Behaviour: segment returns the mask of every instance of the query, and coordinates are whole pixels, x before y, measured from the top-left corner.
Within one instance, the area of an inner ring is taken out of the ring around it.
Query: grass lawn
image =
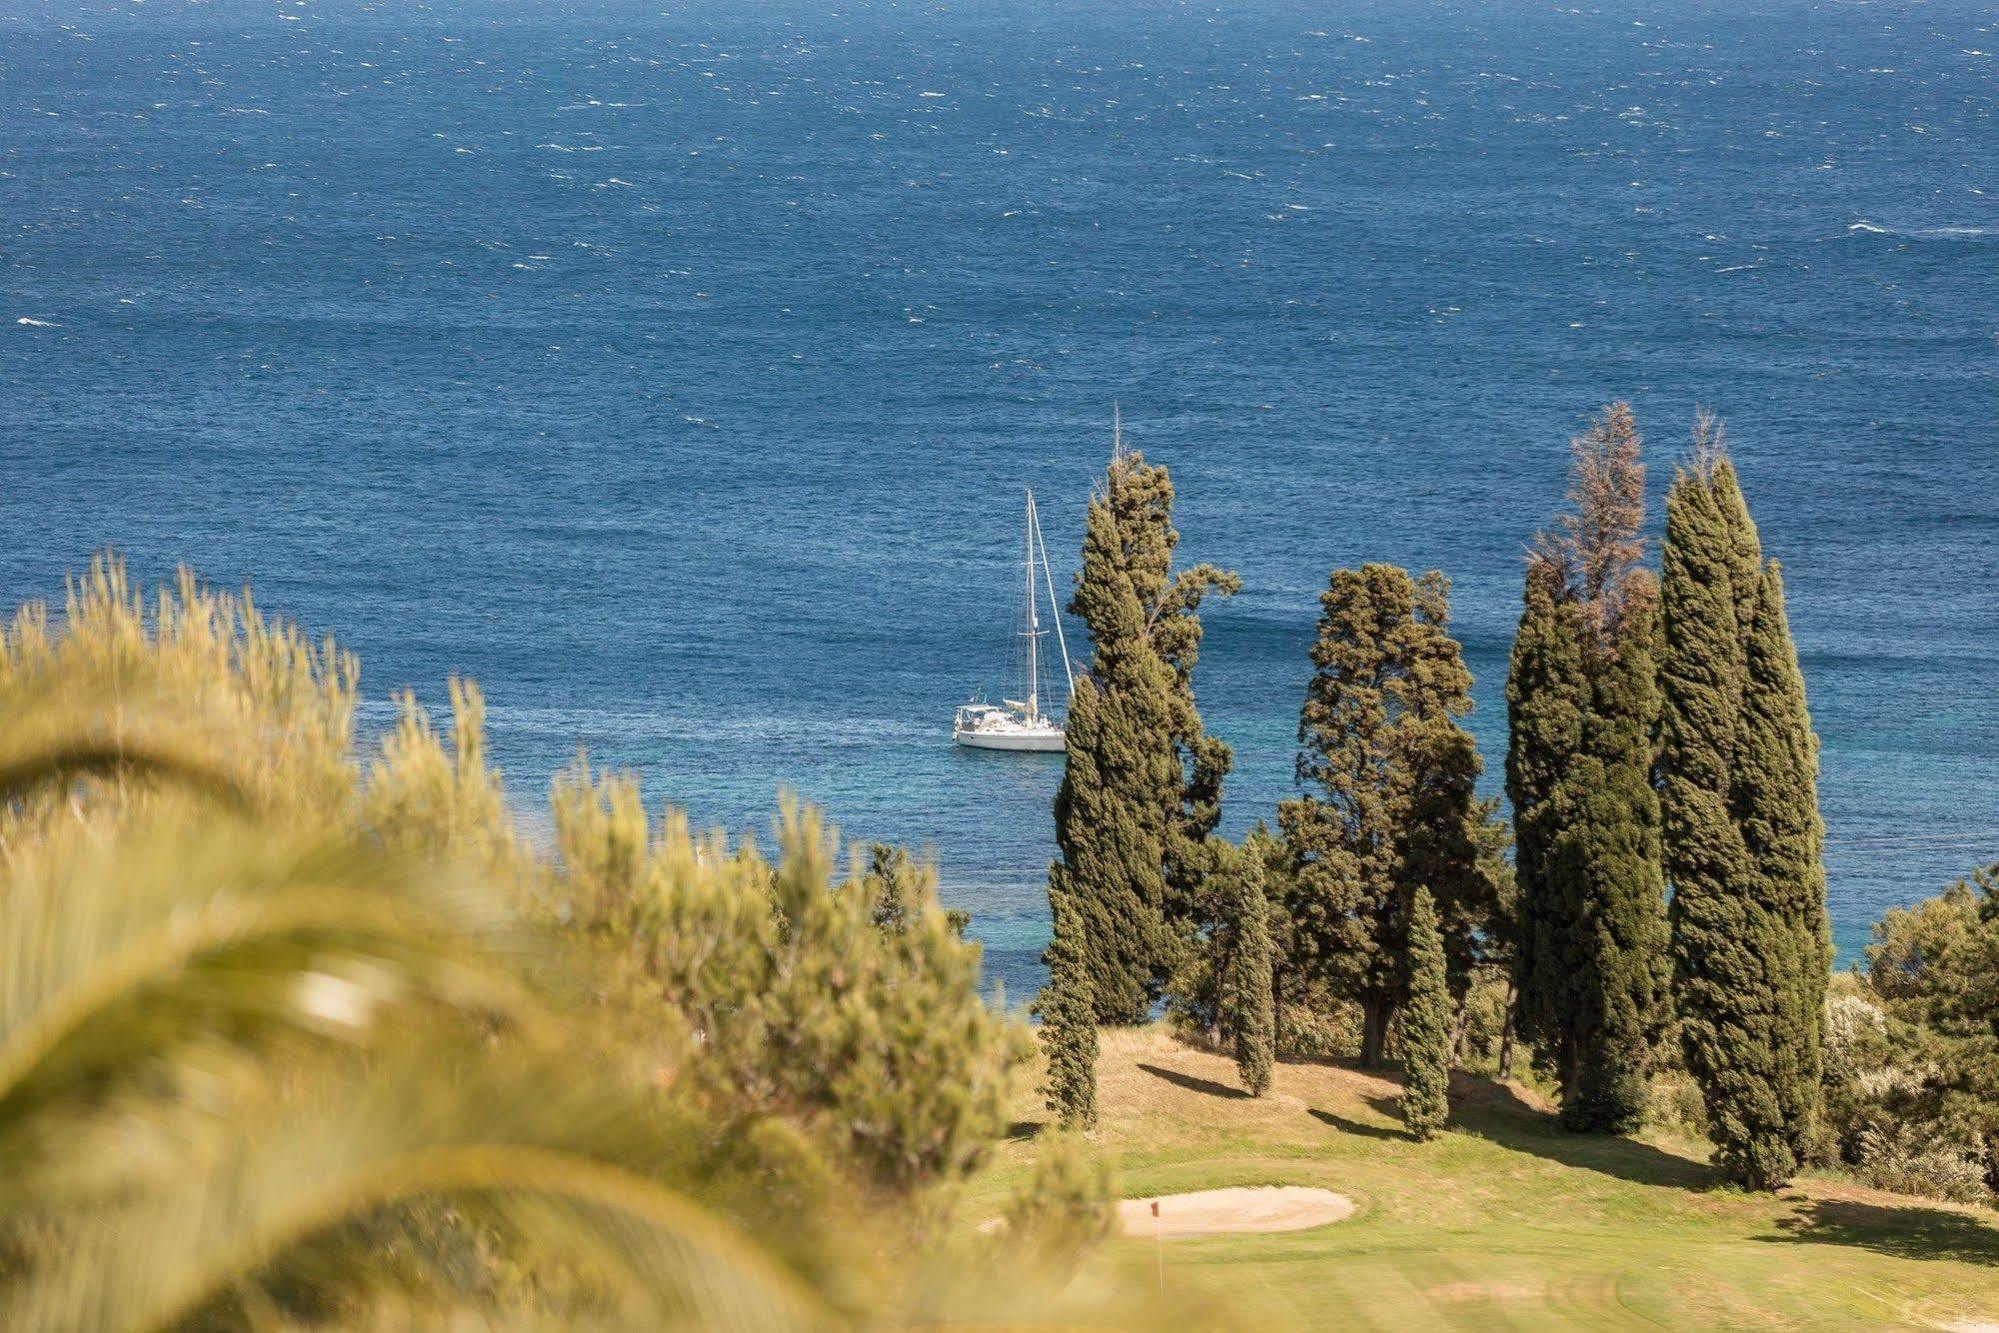
[[[1127,1198],[1239,1184],[1321,1185],[1352,1197],[1359,1209],[1350,1220],[1306,1232],[1177,1239],[1163,1244],[1165,1294],[1225,1291],[1277,1325],[1350,1328],[1473,1327],[1652,1327],[1975,1328],[1984,1320],[1999,1332],[1999,1214],[1881,1193],[1831,1179],[1807,1178],[1773,1198],[1718,1187],[1700,1147],[1652,1134],[1633,1139],[1566,1135],[1529,1090],[1459,1075],[1453,1082],[1452,1130],[1428,1145],[1407,1140],[1395,1115],[1395,1081],[1341,1066],[1281,1064],[1271,1094],[1254,1101],[1239,1092],[1232,1063],[1151,1029],[1105,1031],[1100,1064],[1101,1145],[1114,1157]],[[1037,1097],[1023,1098],[1015,1139],[979,1185],[995,1197],[1020,1173],[1044,1113]],[[1148,1283],[1154,1279],[1155,1241],[1115,1240],[1101,1263],[1133,1263]]]

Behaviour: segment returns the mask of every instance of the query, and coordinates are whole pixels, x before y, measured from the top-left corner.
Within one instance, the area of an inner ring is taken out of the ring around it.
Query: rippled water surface
[[[42,596],[107,543],[150,579],[184,560],[361,651],[373,727],[403,683],[435,701],[452,671],[488,687],[494,749],[526,804],[580,741],[709,822],[760,828],[782,783],[824,803],[850,834],[929,844],[1014,995],[1033,986],[1058,762],[955,751],[948,711],[1005,663],[1022,486],[1036,487],[1056,564],[1072,568],[1089,480],[1106,458],[1113,397],[1136,444],[1174,467],[1184,554],[1240,569],[1245,593],[1212,613],[1199,686],[1211,727],[1238,746],[1227,819],[1239,829],[1285,796],[1316,595],[1331,566],[1374,558],[1449,571],[1478,691],[1477,732],[1496,780],[1521,544],[1556,501],[1567,435],[1606,397],[1635,400],[1662,484],[1697,402],[1724,412],[1768,550],[1784,560],[1824,755],[1833,916],[1849,957],[1877,916],[1999,851],[1999,21],[1977,4],[1138,4],[1134,3],[688,4],[0,3],[0,593]]]

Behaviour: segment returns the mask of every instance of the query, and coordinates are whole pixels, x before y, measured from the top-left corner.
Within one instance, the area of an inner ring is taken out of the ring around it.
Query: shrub
[[[1931,1127],[1907,1122],[1887,1121],[1859,1132],[1856,1166],[1867,1183],[1881,1189],[1963,1203],[1992,1203],[1985,1173],[1986,1146],[1983,1141],[1953,1142],[1936,1138]]]

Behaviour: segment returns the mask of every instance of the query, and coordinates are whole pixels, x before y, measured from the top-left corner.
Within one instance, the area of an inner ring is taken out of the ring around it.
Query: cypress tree
[[[1776,1054],[1779,1101],[1793,1153],[1803,1160],[1816,1133],[1822,1088],[1825,1006],[1832,956],[1822,857],[1823,829],[1816,797],[1818,742],[1811,725],[1802,675],[1789,629],[1780,567],[1770,560],[1760,581],[1757,614],[1745,651],[1744,723],[1736,779],[1736,804],[1763,898],[1784,929],[1789,980],[1781,995]]]
[[[1513,809],[1518,913],[1518,1015],[1521,1034],[1550,1054],[1559,1069],[1572,1060],[1566,1019],[1574,1010],[1571,928],[1582,912],[1580,903],[1563,898],[1559,891],[1573,886],[1573,878],[1558,883],[1550,874],[1553,851],[1562,832],[1572,821],[1565,778],[1579,753],[1588,689],[1582,663],[1582,629],[1576,603],[1566,598],[1562,570],[1554,561],[1536,555],[1528,561],[1523,612],[1512,650],[1508,682],[1509,737],[1505,786]]]
[[[1221,848],[1222,873],[1226,893],[1227,943],[1221,989],[1222,1028],[1233,1039],[1239,1076],[1251,1096],[1261,1096],[1270,1086],[1274,1058],[1275,1032],[1271,939],[1262,859],[1259,848],[1247,844],[1241,848]]]
[[[1657,798],[1651,784],[1658,705],[1656,682],[1657,586],[1641,567],[1644,473],[1630,407],[1613,403],[1573,443],[1567,510],[1538,541],[1528,568],[1523,612],[1509,676],[1510,742],[1507,782],[1515,808],[1521,947],[1519,967],[1522,1026],[1540,1047],[1561,1083],[1563,1122],[1575,1130],[1625,1132],[1641,1121],[1652,1055],[1667,1004],[1668,970]]]
[[[1792,1176],[1817,1114],[1823,1002],[1829,953],[1815,788],[1815,748],[1776,569],[1763,567],[1756,532],[1731,464],[1703,418],[1695,466],[1677,476],[1669,497],[1662,594],[1665,635],[1661,761],[1665,862],[1674,892],[1671,911],[1675,993],[1687,1063],[1703,1091],[1718,1161],[1733,1179],[1751,1188],[1774,1189]]]
[[[1162,913],[1172,938],[1156,962],[1154,982],[1163,981],[1172,971],[1178,953],[1213,916],[1214,903],[1204,886],[1215,865],[1207,840],[1219,822],[1223,784],[1234,760],[1229,745],[1205,733],[1192,682],[1204,631],[1198,609],[1209,595],[1231,596],[1241,588],[1239,576],[1205,563],[1175,573],[1171,564],[1180,536],[1171,523],[1175,493],[1169,470],[1120,447],[1107,472],[1103,494],[1092,507],[1093,520],[1100,503],[1117,544],[1109,564],[1121,571],[1138,606],[1146,646],[1170,674],[1164,723],[1148,716],[1149,742],[1171,750],[1175,774],[1158,796],[1164,890]],[[1093,635],[1119,632],[1121,621],[1106,611],[1103,585],[1092,588],[1087,548],[1084,570],[1071,610],[1085,621]],[[1093,522],[1086,545],[1099,529]]]
[[[1648,579],[1644,593],[1624,612],[1618,654],[1593,672],[1590,708],[1584,719],[1582,745],[1572,772],[1575,795],[1572,824],[1558,841],[1556,878],[1573,885],[1565,891],[1583,905],[1574,927],[1573,1007],[1568,1022],[1572,1058],[1563,1072],[1562,1119],[1570,1129],[1627,1133],[1642,1122],[1654,1047],[1668,1007],[1670,983],[1657,795],[1651,785],[1653,735],[1658,713],[1654,649],[1656,618]]]
[[[1435,570],[1418,580],[1399,567],[1372,563],[1359,570],[1336,570],[1321,600],[1322,612],[1312,658],[1316,669],[1301,714],[1296,778],[1320,791],[1281,804],[1280,823],[1297,869],[1292,881],[1291,938],[1299,962],[1332,991],[1360,1002],[1364,1016],[1363,1060],[1379,1065],[1396,1010],[1408,996],[1408,919],[1414,891],[1420,883],[1434,892],[1463,958],[1471,953],[1465,937],[1490,903],[1492,884],[1481,868],[1474,787],[1480,760],[1459,719],[1471,710],[1471,678],[1448,628],[1448,580]]]
[[[1097,1085],[1098,1027],[1088,965],[1078,945],[1075,923],[1064,906],[1057,906],[1054,937],[1047,954],[1050,976],[1036,1006],[1047,1069],[1044,1093],[1048,1107],[1064,1129],[1088,1131],[1097,1123]]]
[[[1404,1076],[1399,1109],[1412,1136],[1425,1142],[1443,1128],[1449,1118],[1448,1081],[1451,1058],[1451,1005],[1443,940],[1434,901],[1426,888],[1416,889],[1409,914],[1409,998],[1397,1021]]]
[[[1079,683],[1068,713],[1065,774],[1054,807],[1061,861],[1050,877],[1050,898],[1066,897],[1077,925],[1073,948],[1090,978],[1095,1012],[1102,1023],[1142,1022],[1206,906],[1203,888],[1210,863],[1205,841],[1219,817],[1221,786],[1231,761],[1228,746],[1203,733],[1191,686],[1201,632],[1197,611],[1206,594],[1234,592],[1240,580],[1204,565],[1174,575],[1170,561],[1179,536],[1171,526],[1172,486],[1166,468],[1147,465],[1139,454],[1118,454],[1107,474],[1105,489],[1089,505],[1081,571],[1069,610],[1084,620],[1094,642],[1090,674]]]
[[[1095,679],[1079,680],[1068,711],[1065,772],[1055,800],[1056,835],[1062,858],[1050,867],[1049,898],[1056,921],[1068,915],[1075,962],[1088,976],[1096,1021],[1110,1023],[1143,1022],[1149,1010],[1154,961],[1166,946],[1161,842],[1157,823],[1146,818],[1154,808],[1133,797],[1135,769],[1159,753],[1146,754],[1127,728],[1131,711],[1112,705]]]

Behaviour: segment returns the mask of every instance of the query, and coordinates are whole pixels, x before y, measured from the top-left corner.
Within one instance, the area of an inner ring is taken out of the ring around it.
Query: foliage
[[[1111,668],[1105,666],[1101,680],[1079,680],[1067,714],[1065,770],[1054,805],[1060,859],[1051,866],[1048,892],[1053,918],[1073,922],[1072,948],[1088,974],[1096,1018],[1104,1023],[1142,1022],[1151,1006],[1154,964],[1169,952],[1162,906],[1165,890],[1160,805],[1135,789],[1150,788],[1155,798],[1166,787],[1168,755],[1161,746],[1146,743],[1132,723],[1141,716],[1164,719],[1162,668],[1138,663],[1126,685],[1110,685]]]
[[[1900,1018],[1955,1039],[1999,1038],[1999,863],[1949,885],[1943,894],[1905,909],[1890,909],[1874,929],[1874,941],[1866,950],[1866,972],[1871,991]]]
[[[978,998],[978,945],[965,941],[936,901],[932,877],[904,869],[897,929],[879,925],[880,888],[859,871],[842,883],[835,880],[836,842],[815,813],[787,801],[776,827],[779,858],[767,863],[750,844],[731,849],[718,835],[697,841],[674,812],[649,828],[635,781],[619,775],[595,775],[582,759],[557,785],[552,803],[557,842],[580,919],[608,931],[675,1012],[685,1017],[704,1054],[693,1070],[712,1092],[758,1113],[794,1115],[857,1160],[883,1185],[904,1190],[971,1170],[1004,1125],[1003,1108],[1015,1072],[1025,1058],[1024,1035]]]
[[[1464,976],[1476,937],[1494,916],[1496,883],[1481,865],[1482,818],[1473,788],[1480,766],[1471,738],[1459,721],[1471,708],[1471,679],[1448,625],[1448,580],[1434,571],[1417,580],[1398,567],[1371,563],[1359,570],[1336,570],[1325,593],[1312,659],[1315,670],[1300,717],[1297,779],[1319,790],[1281,804],[1280,824],[1295,867],[1288,879],[1291,955],[1284,965],[1361,1004],[1364,1016],[1363,1059],[1378,1064],[1393,1016],[1408,995],[1407,934],[1410,903],[1418,884],[1435,893],[1448,949]]]
[[[148,610],[108,560],[75,588],[59,630],[31,606],[0,639],[0,977],[0,1321],[11,1327],[346,1326],[400,1309],[404,1322],[776,1328],[882,1316],[952,1276],[908,1238],[942,1222],[938,1206],[998,1140],[1027,1034],[979,1002],[977,949],[936,902],[932,873],[887,850],[839,880],[834,842],[810,812],[786,807],[775,861],[645,814],[636,782],[577,766],[554,788],[554,858],[522,841],[484,752],[478,691],[456,682],[448,737],[408,697],[364,784],[350,750],[354,659],[183,578]],[[1013,1300],[1041,1289],[1043,1256],[1011,1256]]]
[[[383,739],[362,797],[362,818],[367,827],[392,847],[517,878],[529,875],[529,855],[513,828],[500,775],[487,764],[484,749],[484,698],[475,683],[455,678],[449,682],[452,728],[448,747],[411,691],[398,696],[398,725]]]
[[[1050,898],[1066,898],[1100,1022],[1142,1022],[1201,919],[1208,860],[1205,842],[1218,819],[1221,785],[1231,761],[1228,747],[1203,733],[1191,683],[1202,631],[1197,611],[1207,594],[1235,592],[1240,580],[1205,565],[1173,574],[1170,561],[1179,536],[1171,526],[1172,486],[1166,470],[1134,454],[1120,454],[1107,471],[1105,489],[1089,505],[1081,569],[1070,610],[1086,623],[1094,643],[1091,671],[1077,686],[1066,722],[1067,763],[1054,808],[1061,861],[1050,877]]]
[[[356,659],[328,642],[314,646],[294,627],[262,618],[249,598],[206,590],[185,569],[147,605],[116,558],[100,555],[82,578],[72,581],[56,627],[40,602],[21,607],[0,638],[0,694],[7,702],[11,734],[0,760],[6,773],[34,772],[53,742],[65,750],[67,779],[91,779],[64,792],[75,807],[132,809],[161,791],[151,776],[165,771],[165,798],[173,802],[195,787],[210,796],[220,793],[270,822],[318,825],[330,815],[344,819],[355,796],[355,771],[350,749],[359,668]],[[54,788],[15,807],[9,822],[32,824]]]
[[[1091,990],[1093,977],[1083,960],[1065,904],[1058,902],[1054,936],[1047,955],[1051,976],[1037,1004],[1047,1071],[1044,1089],[1048,1107],[1065,1129],[1089,1131],[1097,1122],[1096,1067],[1098,1051],[1098,1025]]]
[[[1428,1140],[1444,1127],[1449,1115],[1448,1085],[1452,1051],[1451,1011],[1442,938],[1433,901],[1427,889],[1419,886],[1414,895],[1409,920],[1410,997],[1397,1019],[1404,1075],[1399,1107],[1405,1124],[1418,1140]]]
[[[1986,1151],[1982,1140],[1964,1144],[1938,1138],[1929,1126],[1898,1119],[1860,1129],[1855,1151],[1856,1165],[1867,1182],[1877,1188],[1962,1203],[1991,1203],[1993,1193],[1986,1176]]]
[[[1573,877],[1558,881],[1552,873],[1556,844],[1573,822],[1574,785],[1565,780],[1580,751],[1589,687],[1585,674],[1580,606],[1568,596],[1562,569],[1552,562],[1538,557],[1529,561],[1525,581],[1524,607],[1512,648],[1508,682],[1509,742],[1506,771],[1507,791],[1513,809],[1518,887],[1520,1019],[1523,1035],[1554,1053],[1556,1064],[1571,1064],[1573,1044],[1566,1031],[1573,1010],[1571,953],[1581,905],[1559,896],[1562,889],[1579,887]]]
[[[1649,604],[1639,600],[1623,614],[1617,656],[1594,667],[1581,745],[1567,779],[1573,787],[1572,822],[1557,840],[1553,868],[1558,900],[1578,902],[1582,908],[1570,929],[1566,959],[1573,970],[1565,1032],[1570,1061],[1563,1073],[1563,1120],[1570,1129],[1628,1132],[1642,1122],[1651,1057],[1669,1007],[1669,975],[1657,797],[1651,785],[1652,737],[1658,711],[1653,649],[1656,622]]]
[[[1271,946],[1261,853],[1252,846],[1236,848],[1223,845],[1218,876],[1225,901],[1223,941],[1217,955],[1223,960],[1220,1007],[1222,1032],[1233,1042],[1239,1075],[1251,1096],[1262,1096],[1269,1088],[1274,1057],[1275,1025],[1271,964]]]
[[[889,933],[903,933],[921,917],[923,905],[928,897],[934,896],[935,866],[920,866],[903,847],[874,842],[868,848],[868,866],[862,877],[863,890],[874,904],[873,921],[877,928]],[[962,938],[971,923],[969,914],[959,909],[944,909],[947,924]]]
[[[136,1328],[251,1316],[258,1310],[352,1309],[392,1267],[355,1252],[358,1222],[382,1208],[417,1198],[457,1199],[505,1222],[518,1246],[590,1274],[589,1306],[662,1322],[732,1310],[795,1327],[819,1305],[808,1289],[665,1176],[686,1162],[675,1141],[619,1109],[620,1097],[545,1044],[547,1018],[504,970],[480,962],[506,932],[507,910],[487,889],[345,838],[284,831],[192,806],[88,830],[57,822],[17,852],[8,872],[0,935],[0,1150],[12,1163],[0,1210],[8,1229],[42,1238],[0,1299],[7,1327]],[[505,1050],[467,1036],[499,1021]]]
[[[1999,865],[1954,882],[1941,894],[1906,909],[1891,909],[1875,927],[1859,990],[1836,990],[1829,1000],[1825,1068],[1827,1130],[1837,1152],[1870,1180],[1959,1200],[1966,1198],[1960,1163],[1976,1163],[1988,1203],[1999,1190]]]
[[[1663,582],[1665,650],[1661,671],[1664,711],[1662,755],[1665,860],[1671,881],[1675,992],[1688,1068],[1703,1087],[1719,1159],[1735,1180],[1765,1190],[1786,1181],[1816,1138],[1820,1094],[1820,1024],[1829,952],[1815,789],[1815,746],[1774,570],[1765,565],[1732,465],[1708,442],[1695,469],[1679,473],[1669,494]]]
[[[1109,1162],[1075,1134],[1057,1133],[1041,1137],[1027,1179],[1008,1197],[1002,1217],[1006,1237],[1050,1265],[1073,1264],[1077,1256],[1086,1255],[1108,1238],[1116,1222],[1114,1177]]]
[[[1655,680],[1657,586],[1638,564],[1643,552],[1644,470],[1631,409],[1621,402],[1608,407],[1572,445],[1568,509],[1538,541],[1527,570],[1524,606],[1508,684],[1511,732],[1507,773],[1519,851],[1522,1022],[1556,1073],[1567,1128],[1626,1133],[1642,1121],[1652,1055],[1667,1010],[1668,968],[1657,796],[1651,784],[1659,700]]]
[[[1489,1077],[1501,1077],[1499,1066],[1512,1031],[1514,993],[1511,974],[1502,969],[1486,968],[1476,973],[1460,1002],[1463,1015],[1463,1028],[1457,1051],[1457,1065],[1468,1072]]]
[[[1092,505],[1093,517],[1100,504],[1110,515],[1118,546],[1113,562],[1129,582],[1143,621],[1147,645],[1172,673],[1170,736],[1181,781],[1166,812],[1164,846],[1168,895],[1164,910],[1169,924],[1182,924],[1200,915],[1201,880],[1206,871],[1205,841],[1219,821],[1222,784],[1233,762],[1229,746],[1205,734],[1192,686],[1203,630],[1198,611],[1208,596],[1232,596],[1241,589],[1239,576],[1206,563],[1176,572],[1171,563],[1180,538],[1171,521],[1175,494],[1170,474],[1163,465],[1148,464],[1139,452],[1119,452],[1107,470],[1103,493]],[[1086,550],[1085,567],[1071,610],[1085,621],[1094,637],[1099,630]]]

